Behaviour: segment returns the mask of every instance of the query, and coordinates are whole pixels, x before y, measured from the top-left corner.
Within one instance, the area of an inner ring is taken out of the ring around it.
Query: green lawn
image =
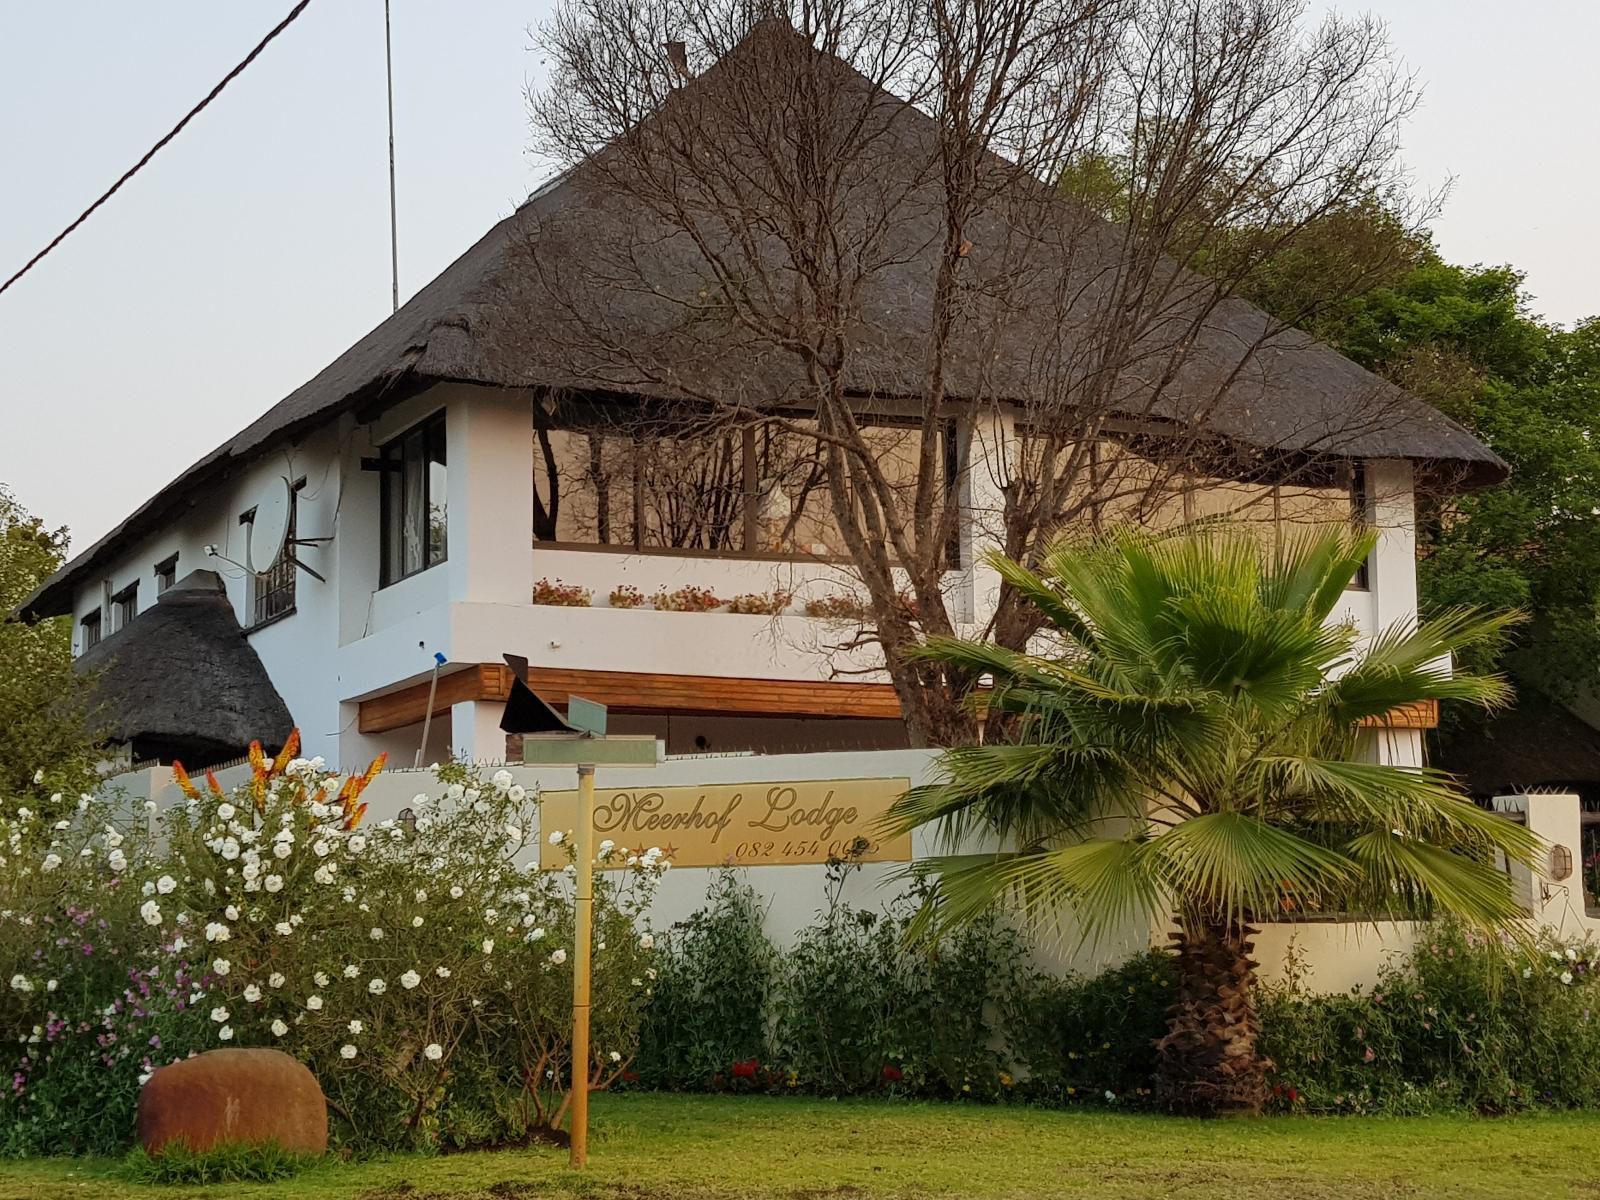
[[[1430,1118],[1271,1119],[1208,1123],[1129,1115],[887,1103],[648,1095],[597,1097],[590,1169],[581,1177],[567,1171],[564,1152],[539,1150],[324,1165],[283,1183],[182,1188],[137,1186],[126,1181],[117,1161],[0,1163],[0,1200],[103,1200],[156,1196],[237,1200],[516,1200],[520,1197],[613,1197],[640,1200],[750,1196],[808,1200],[938,1196],[1019,1197],[1172,1197],[1240,1200],[1360,1200],[1371,1197],[1600,1197],[1600,1166],[1592,1166],[1600,1115],[1560,1115],[1497,1120]]]

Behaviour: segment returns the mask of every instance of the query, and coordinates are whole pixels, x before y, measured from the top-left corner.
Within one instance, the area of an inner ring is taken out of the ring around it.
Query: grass
[[[642,1095],[597,1097],[589,1171],[570,1173],[561,1150],[525,1150],[440,1157],[399,1157],[349,1164],[322,1162],[283,1182],[177,1186],[140,1183],[128,1164],[112,1160],[0,1162],[0,1200],[130,1200],[155,1197],[228,1200],[507,1200],[571,1197],[624,1200],[709,1200],[727,1197],[780,1197],[786,1200],[870,1200],[919,1197],[1183,1197],[1187,1200],[1369,1200],[1380,1197],[1525,1198],[1600,1196],[1600,1173],[1588,1165],[1600,1130],[1600,1114],[1548,1115],[1496,1120],[1461,1117],[1305,1119],[1286,1118],[1210,1123],[1111,1113],[810,1100]]]

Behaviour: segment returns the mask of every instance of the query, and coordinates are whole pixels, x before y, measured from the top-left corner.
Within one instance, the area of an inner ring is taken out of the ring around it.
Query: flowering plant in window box
[[[547,578],[542,578],[534,584],[532,592],[532,604],[577,607],[591,606],[592,601],[592,591],[575,584],[565,584],[559,578],[553,581]]]
[[[776,615],[785,611],[791,604],[793,597],[791,593],[779,590],[767,593],[753,593],[736,595],[729,603],[729,611],[733,613]]]
[[[635,586],[628,584],[622,584],[612,589],[608,597],[609,605],[614,608],[632,609],[644,606],[647,602],[645,595]]]
[[[671,592],[663,591],[657,592],[651,600],[655,609],[663,611],[694,612],[707,612],[722,607],[726,602],[718,597],[709,589],[693,585],[686,585]]]
[[[831,595],[811,598],[805,601],[804,612],[808,616],[839,621],[867,622],[873,619],[870,602],[861,598],[845,595]],[[897,594],[896,603],[901,615],[905,620],[914,622],[918,620],[918,608],[915,598],[907,592]]]

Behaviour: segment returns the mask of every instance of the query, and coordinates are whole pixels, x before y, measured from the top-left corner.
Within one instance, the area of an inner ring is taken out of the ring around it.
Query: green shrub
[[[139,1087],[158,1066],[219,1045],[278,1047],[308,1064],[330,1098],[336,1140],[359,1150],[495,1144],[563,1124],[571,1072],[573,870],[540,870],[531,853],[537,802],[501,770],[487,781],[459,765],[439,771],[440,795],[420,794],[410,802],[414,820],[365,826],[359,795],[374,773],[344,779],[305,759],[267,761],[257,755],[252,780],[231,794],[183,782],[189,801],[163,815],[159,841],[146,810],[118,820],[116,804],[84,801],[75,816],[46,823],[24,808],[0,825],[0,1037],[19,1048],[9,1089],[0,1094],[0,1148],[11,1153],[109,1153],[128,1146]],[[595,887],[590,1086],[603,1090],[631,1071],[656,954],[643,915],[665,864],[658,850],[635,856],[602,841]],[[549,832],[553,844],[570,846],[562,831]]]
[[[1593,946],[1545,940],[1535,948],[1480,937],[1444,923],[1433,928],[1405,961],[1385,967],[1374,987],[1331,996],[1306,995],[1296,979],[1268,992],[1263,1008],[1264,1049],[1276,1062],[1274,1095],[1279,1108],[1315,1112],[1381,1112],[1403,1114],[1456,1110],[1496,1113],[1538,1106],[1576,1107],[1600,1104],[1600,955]]]
[[[769,1062],[768,1003],[778,956],[763,929],[764,911],[752,888],[730,869],[712,879],[705,906],[663,936],[654,993],[644,1015],[637,1074],[643,1086],[672,1090],[698,1090],[710,1087],[715,1077],[731,1078],[732,1063]]]
[[[1022,1090],[1031,1098],[1050,1103],[1145,1103],[1155,1068],[1155,1042],[1165,1033],[1166,1013],[1176,981],[1175,966],[1167,953],[1151,950],[1091,978],[1037,976],[1020,993],[1009,1017],[1008,1034],[1019,1067],[1027,1076]]]

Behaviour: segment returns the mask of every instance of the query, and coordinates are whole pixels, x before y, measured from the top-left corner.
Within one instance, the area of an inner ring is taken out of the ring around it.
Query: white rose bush
[[[177,774],[188,800],[156,818],[138,810],[120,827],[107,815],[118,803],[90,803],[64,828],[9,819],[0,824],[0,855],[0,926],[4,991],[0,1034],[18,1047],[18,1065],[0,1117],[41,1131],[21,1152],[116,1148],[132,1137],[132,1106],[143,1078],[172,1059],[220,1046],[274,1046],[307,1063],[329,1097],[334,1137],[356,1150],[505,1144],[550,1137],[566,1118],[570,1055],[573,888],[569,872],[537,868],[538,800],[500,770],[488,778],[457,764],[438,769],[437,784],[413,798],[403,819],[368,822],[360,797],[382,766],[346,778],[298,756],[293,743],[274,761],[252,748],[252,779],[230,793]],[[601,1089],[630,1076],[654,969],[644,912],[665,864],[655,853],[596,874],[591,1083]],[[108,1127],[105,1144],[65,1146],[44,1133],[64,1123]],[[66,1076],[105,1071],[92,1095]],[[97,1119],[65,1120],[75,1104]]]

